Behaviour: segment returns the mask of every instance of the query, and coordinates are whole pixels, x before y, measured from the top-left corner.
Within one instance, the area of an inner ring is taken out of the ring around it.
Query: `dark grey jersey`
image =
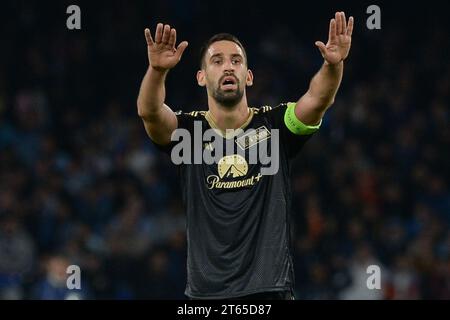
[[[291,202],[290,161],[300,150],[311,135],[295,135],[284,125],[284,117],[287,105],[282,103],[276,107],[251,108],[250,115],[243,132],[224,141],[233,140],[234,150],[224,154],[215,164],[179,164],[179,170],[182,194],[187,216],[187,238],[188,250],[186,295],[193,298],[228,298],[270,291],[292,290],[294,280],[292,259],[290,249],[289,215]],[[195,121],[204,130],[217,127],[207,111],[196,111],[189,113],[177,113],[178,125],[193,134]],[[263,140],[269,156],[278,156],[279,166],[275,175],[261,175],[262,167],[267,166],[249,159],[250,151],[262,144]],[[273,129],[278,129],[277,149],[271,141]],[[158,147],[170,154],[176,142],[166,146]],[[213,148],[212,144],[203,141],[202,148]]]

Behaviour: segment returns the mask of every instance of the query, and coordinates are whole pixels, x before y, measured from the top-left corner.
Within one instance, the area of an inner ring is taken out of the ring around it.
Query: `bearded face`
[[[204,67],[198,74],[198,80],[200,85],[206,86],[209,96],[222,106],[231,108],[238,104],[243,99],[245,92],[245,87],[252,84],[252,75],[250,69],[249,71],[242,50],[235,42],[225,40],[213,43],[209,48],[204,59]]]
[[[210,83],[210,87],[212,88],[211,93],[212,97],[220,104],[226,107],[231,107],[237,104],[241,101],[244,94],[244,89],[245,85],[241,85],[241,81],[233,74],[226,73],[215,83]]]

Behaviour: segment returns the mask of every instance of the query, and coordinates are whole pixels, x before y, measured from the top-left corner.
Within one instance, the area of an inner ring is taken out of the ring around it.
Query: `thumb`
[[[319,41],[316,41],[315,44],[318,48],[320,51],[323,57],[324,56],[326,55],[326,46],[323,42]]]
[[[180,60],[182,55],[184,51],[187,47],[188,46],[188,42],[186,41],[184,41],[180,43],[177,48],[176,54],[179,60]]]

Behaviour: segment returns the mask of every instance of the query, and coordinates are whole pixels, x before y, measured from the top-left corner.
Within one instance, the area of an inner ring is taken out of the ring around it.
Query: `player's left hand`
[[[339,63],[347,58],[351,45],[351,38],[353,29],[354,21],[353,17],[350,17],[347,24],[344,12],[335,12],[335,18],[331,19],[329,29],[329,37],[328,41],[326,45],[320,41],[316,41],[315,44],[319,49],[322,55],[326,62],[333,65]]]

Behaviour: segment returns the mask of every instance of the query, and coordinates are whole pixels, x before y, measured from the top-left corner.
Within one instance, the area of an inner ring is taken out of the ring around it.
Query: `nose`
[[[224,64],[223,67],[224,65],[224,72],[234,72],[234,66],[231,60],[227,60]]]

